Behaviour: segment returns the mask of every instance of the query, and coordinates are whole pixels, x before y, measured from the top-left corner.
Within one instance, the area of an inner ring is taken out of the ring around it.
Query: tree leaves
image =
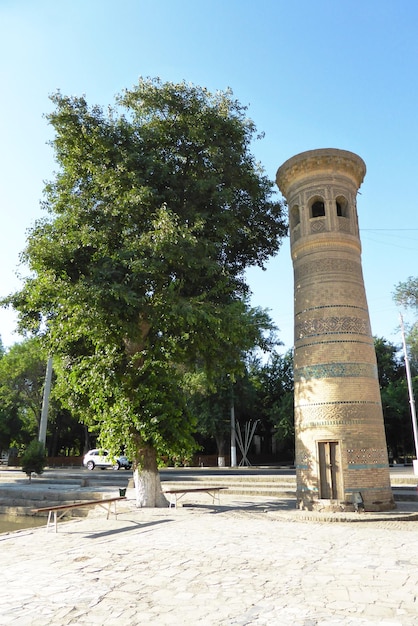
[[[254,346],[268,347],[273,329],[266,313],[249,307],[244,272],[249,265],[260,265],[277,252],[286,230],[281,204],[273,199],[273,186],[248,151],[256,129],[230,91],[213,94],[201,87],[141,79],[138,85],[118,96],[114,108],[89,107],[84,97],[51,96],[56,109],[47,117],[56,132],[52,143],[58,167],[55,178],[46,185],[44,204],[48,217],[35,223],[22,258],[31,271],[21,290],[7,299],[19,312],[21,329],[43,336],[48,352],[62,356],[64,366],[59,369],[58,386],[70,410],[77,411],[83,421],[100,426],[104,438],[128,445],[138,437],[165,453],[170,448],[189,446],[193,420],[185,403],[185,376],[202,368],[211,379],[219,369],[232,374],[242,370],[242,354]]]

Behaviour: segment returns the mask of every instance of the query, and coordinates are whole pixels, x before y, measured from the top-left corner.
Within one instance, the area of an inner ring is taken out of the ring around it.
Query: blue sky
[[[331,147],[354,151],[366,161],[367,172],[358,201],[364,275],[373,333],[400,345],[399,314],[391,296],[396,284],[418,274],[418,201],[416,194],[418,167],[418,2],[411,0],[185,0],[0,0],[0,77],[2,88],[0,103],[0,203],[2,222],[0,233],[1,296],[19,288],[18,272],[19,254],[25,246],[26,231],[43,213],[40,206],[44,181],[52,178],[55,165],[51,148],[47,144],[52,134],[43,115],[51,110],[49,95],[59,89],[66,95],[85,95],[90,104],[111,105],[116,94],[134,85],[140,76],[159,76],[162,80],[191,82],[215,90],[231,87],[237,100],[250,107],[248,113],[266,137],[253,145],[253,152],[272,180],[283,161],[304,150]],[[288,241],[264,271],[250,269],[248,277],[253,293],[252,303],[270,310],[286,350],[293,344],[293,278]],[[14,314],[0,310],[0,335],[6,347],[17,341]]]

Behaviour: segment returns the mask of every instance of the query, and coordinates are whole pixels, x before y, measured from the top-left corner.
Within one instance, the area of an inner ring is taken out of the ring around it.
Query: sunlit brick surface
[[[286,161],[277,171],[277,184],[288,201],[292,260],[294,269],[295,354],[294,359],[297,491],[298,505],[306,509],[352,510],[360,493],[366,511],[389,510],[395,507],[390,484],[388,460],[374,347],[362,272],[356,197],[366,171],[364,162],[355,154],[335,149],[307,151]]]

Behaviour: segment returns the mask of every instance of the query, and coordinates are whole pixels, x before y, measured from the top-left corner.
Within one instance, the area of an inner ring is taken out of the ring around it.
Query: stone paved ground
[[[306,519],[286,503],[230,501],[214,507],[202,498],[200,506],[187,506],[176,509],[136,509],[130,500],[123,504],[118,519],[106,519],[106,513],[98,506],[88,518],[58,523],[58,533],[49,532],[43,527],[0,535],[1,570],[0,625],[11,626],[124,625],[243,626],[247,625],[292,626],[396,626],[416,625],[418,621],[418,523],[416,514],[405,521],[398,515],[352,517],[351,523],[335,523],[324,517]]]

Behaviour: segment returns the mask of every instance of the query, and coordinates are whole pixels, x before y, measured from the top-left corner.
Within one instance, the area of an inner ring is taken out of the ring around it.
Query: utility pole
[[[401,330],[404,353],[407,381],[408,385],[409,399],[410,404],[414,438],[415,450],[415,455],[416,459],[413,463],[414,467],[414,473],[418,476],[418,432],[414,398],[413,391],[410,367],[406,344],[404,326],[402,314],[400,313]]]
[[[48,415],[49,401],[49,397],[51,388],[52,372],[52,357],[49,357],[47,363],[45,381],[41,418],[40,422],[39,435],[38,439],[45,447],[46,443],[46,435]]]
[[[236,442],[236,430],[235,415],[234,404],[233,383],[231,379],[231,411],[230,415],[231,431],[231,442],[230,465],[232,467],[237,467]]]

